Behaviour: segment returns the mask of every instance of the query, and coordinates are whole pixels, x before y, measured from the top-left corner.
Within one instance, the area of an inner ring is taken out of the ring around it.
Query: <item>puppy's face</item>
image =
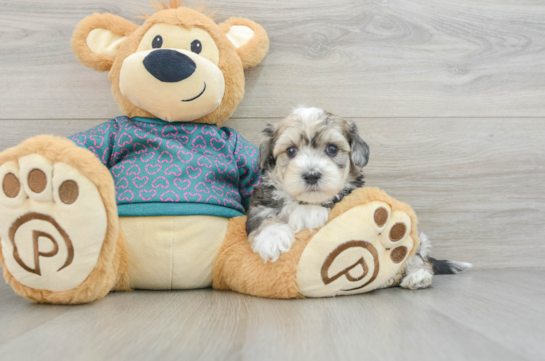
[[[276,126],[270,126],[265,131],[266,139],[260,150],[260,165],[263,172],[267,174],[271,181],[282,186],[283,190],[291,197],[303,202],[315,204],[325,202],[331,199],[347,186],[351,179],[357,177],[363,167],[367,164],[369,152],[368,145],[359,137],[356,126],[341,118],[317,108],[299,108]]]

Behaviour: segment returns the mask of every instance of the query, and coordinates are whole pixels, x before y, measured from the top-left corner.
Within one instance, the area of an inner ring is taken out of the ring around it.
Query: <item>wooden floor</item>
[[[420,361],[477,360],[545,360],[545,303],[545,270],[488,270],[453,276],[437,276],[431,290],[410,291],[399,288],[375,291],[369,294],[328,299],[285,300],[268,300],[227,292],[204,290],[169,292],[138,291],[131,293],[114,293],[92,304],[80,306],[57,306],[33,304],[19,297],[6,285],[0,285],[0,358],[4,361],[18,360],[251,360],[416,360]]]
[[[393,289],[362,296],[320,300],[274,301],[206,290],[186,292],[142,292],[112,295],[88,306],[66,307],[33,305],[15,295],[6,285],[0,285],[0,360],[52,359],[178,359],[419,360],[545,360],[545,301],[544,297],[545,255],[545,1],[535,0],[186,0],[186,5],[210,4],[220,22],[231,16],[246,17],[262,24],[269,34],[272,48],[262,64],[246,72],[246,96],[228,124],[257,145],[265,123],[283,118],[296,104],[319,106],[355,121],[372,151],[366,171],[367,182],[412,205],[419,217],[419,229],[429,234],[437,257],[472,262],[476,271],[465,275],[437,278],[433,289],[416,292]],[[152,11],[147,0],[0,0],[0,152],[31,136],[45,133],[66,136],[89,128],[121,113],[113,100],[106,73],[97,73],[79,64],[70,48],[70,36],[78,21],[94,12],[110,12],[141,23],[139,10]]]

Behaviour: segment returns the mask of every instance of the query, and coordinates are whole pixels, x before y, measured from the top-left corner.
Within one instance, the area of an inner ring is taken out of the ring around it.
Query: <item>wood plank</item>
[[[0,282],[0,313],[0,348],[20,336],[40,326],[69,311],[71,307],[48,305],[47,307],[29,302],[16,294],[12,290],[2,279]],[[10,360],[9,355],[5,360]],[[3,360],[6,356],[2,356]]]
[[[463,117],[545,116],[545,76],[542,56],[545,46],[545,4],[538,0],[457,1],[441,0],[390,1],[358,0],[284,0],[272,1],[218,0],[209,2],[221,21],[230,16],[244,16],[259,22],[269,31],[272,49],[262,65],[247,72],[247,95],[235,114],[236,118],[281,117],[290,108],[300,103],[320,106],[347,117]],[[142,22],[132,16],[140,14],[138,7],[149,12],[151,8],[145,0],[136,4],[133,0],[100,1],[72,0],[1,0],[0,8],[0,119],[61,119],[106,118],[118,115],[119,111],[112,99],[106,74],[99,74],[78,64],[70,48],[71,33],[79,20],[94,12],[110,12]],[[189,5],[203,2],[188,0]]]
[[[464,275],[437,277],[431,290],[409,291],[398,288],[378,291],[363,295],[321,299],[291,300],[269,300],[232,293],[207,290],[184,291],[115,293],[89,305],[67,306],[32,305],[27,301],[14,295],[7,285],[0,283],[0,298],[7,301],[0,310],[0,319],[13,321],[0,332],[0,351],[7,360],[41,359],[116,360],[324,360],[340,359],[421,360],[539,360],[545,358],[545,348],[540,341],[545,331],[544,315],[532,311],[542,305],[544,295],[519,293],[524,289],[517,286],[518,280],[543,279],[544,271],[505,271],[475,272]],[[55,309],[66,312],[41,324],[34,324],[26,332],[10,337],[14,325],[32,325],[32,318],[22,316],[33,306],[34,318]],[[518,301],[523,308],[516,309]]]
[[[444,314],[453,322],[462,324],[472,331],[485,335],[488,339],[500,344],[530,360],[542,360],[545,356],[543,346],[543,338],[545,334],[545,314],[543,306],[545,301],[545,293],[539,285],[543,284],[543,271],[528,270],[490,271],[457,275],[456,277],[440,276],[435,278],[433,292],[399,293],[400,298],[406,302],[414,302],[428,306],[437,312]],[[517,337],[523,333],[524,337]],[[527,330],[533,330],[530,334]],[[453,293],[455,287],[457,291]]]
[[[457,119],[404,119],[354,119],[360,128],[360,132],[371,148],[370,162],[366,169],[367,185],[382,188],[394,197],[411,205],[419,216],[419,229],[429,235],[434,245],[436,257],[472,262],[477,269],[524,267],[543,267],[545,244],[539,240],[545,238],[545,125],[542,119]],[[94,120],[74,121],[60,120],[0,121],[0,128],[10,130],[0,134],[0,150],[10,147],[31,136],[45,133],[66,136],[89,128],[101,122]],[[238,130],[254,144],[259,144],[261,131],[266,123],[276,119],[231,119],[226,125]]]

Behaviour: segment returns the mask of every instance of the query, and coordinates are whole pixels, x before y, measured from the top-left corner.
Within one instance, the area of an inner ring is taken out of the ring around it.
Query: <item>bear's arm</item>
[[[73,141],[79,146],[87,149],[93,153],[106,167],[111,167],[113,150],[114,149],[119,131],[119,125],[115,119],[113,119],[87,130],[73,135],[67,138]]]

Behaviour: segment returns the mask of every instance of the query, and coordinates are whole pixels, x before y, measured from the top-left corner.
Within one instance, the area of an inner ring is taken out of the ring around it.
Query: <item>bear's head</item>
[[[220,125],[230,117],[244,96],[244,69],[259,64],[268,51],[269,41],[265,30],[253,21],[241,18],[232,18],[220,24],[216,24],[213,19],[201,11],[181,6],[181,1],[170,0],[170,4],[159,3],[156,7],[159,11],[148,18],[143,25],[139,26],[118,16],[110,14],[93,14],[79,23],[72,37],[72,47],[79,60],[85,65],[99,71],[108,71],[114,97],[122,112],[129,117],[150,117],[172,122],[187,121]]]

